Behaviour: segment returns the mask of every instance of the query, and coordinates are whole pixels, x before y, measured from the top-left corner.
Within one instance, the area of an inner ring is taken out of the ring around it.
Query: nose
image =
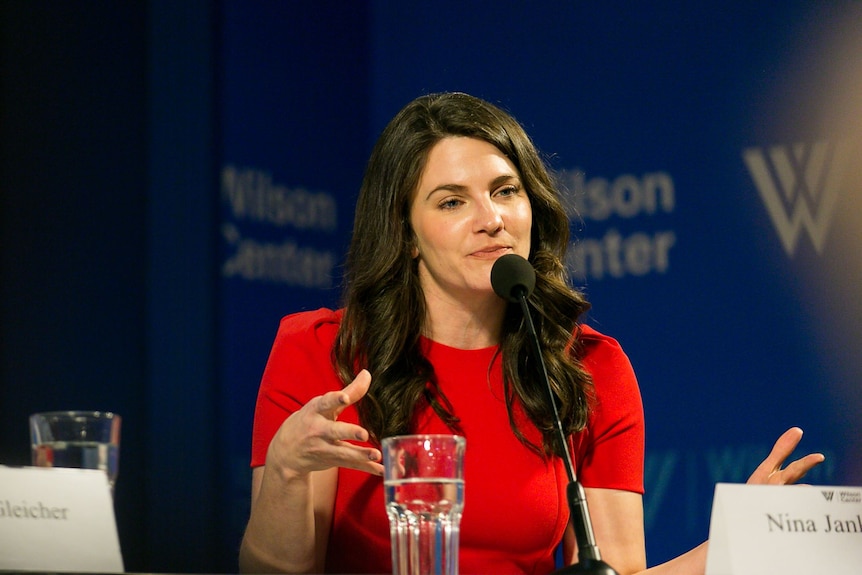
[[[496,233],[503,229],[504,225],[503,219],[500,207],[493,202],[490,197],[486,197],[481,201],[476,204],[475,223],[475,228],[477,232],[485,232],[491,234]]]

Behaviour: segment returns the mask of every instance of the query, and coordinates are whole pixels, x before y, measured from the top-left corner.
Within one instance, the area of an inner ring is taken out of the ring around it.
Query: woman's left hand
[[[796,483],[812,468],[824,461],[825,457],[820,453],[809,454],[792,462],[782,469],[781,466],[794,450],[802,438],[803,432],[799,427],[793,427],[782,434],[774,445],[772,450],[765,460],[760,464],[747,481],[748,484],[757,484],[780,485]]]

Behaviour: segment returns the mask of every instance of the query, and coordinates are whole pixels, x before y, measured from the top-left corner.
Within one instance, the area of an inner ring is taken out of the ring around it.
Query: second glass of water
[[[111,412],[91,411],[58,411],[37,413],[30,416],[30,423],[32,462],[33,466],[50,467],[65,467],[102,470],[106,472],[112,491],[118,474],[121,417]]]
[[[464,485],[463,464],[466,442],[465,438],[457,435],[406,435],[386,438],[382,441],[385,499],[390,525],[393,571],[393,575],[457,575],[460,524],[464,503]]]

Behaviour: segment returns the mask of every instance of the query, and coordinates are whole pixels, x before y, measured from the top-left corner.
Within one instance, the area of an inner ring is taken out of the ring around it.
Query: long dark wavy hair
[[[569,239],[569,222],[556,187],[530,138],[511,115],[483,100],[461,93],[440,93],[417,98],[400,111],[385,128],[372,151],[357,202],[354,226],[345,269],[344,313],[333,351],[333,363],[346,386],[362,367],[372,372],[372,382],[367,396],[357,404],[361,422],[377,441],[391,435],[410,433],[416,410],[426,402],[456,432],[459,419],[438,387],[433,368],[421,351],[420,340],[426,317],[425,301],[412,252],[414,237],[409,218],[411,203],[431,148],[443,138],[460,136],[480,139],[497,147],[517,168],[532,206],[531,252],[528,259],[536,270],[536,288],[529,298],[552,386],[557,396],[564,429],[568,434],[585,428],[593,382],[579,360],[577,319],[590,307],[583,295],[569,286],[563,262]],[[561,453],[554,432],[553,411],[523,327],[520,306],[509,304],[500,335],[506,405],[514,434],[526,445],[542,456]],[[542,446],[529,442],[516,422],[516,403],[543,434]]]

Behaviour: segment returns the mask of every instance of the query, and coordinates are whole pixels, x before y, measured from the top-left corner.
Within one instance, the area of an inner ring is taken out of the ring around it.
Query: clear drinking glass
[[[382,441],[385,499],[390,525],[393,571],[393,575],[457,575],[460,525],[464,502],[464,487],[463,464],[466,442],[464,437],[453,435],[406,435],[386,438]]]
[[[112,491],[118,475],[121,416],[110,412],[90,411],[58,411],[31,414],[30,419],[31,447],[32,465],[44,467],[65,467],[91,469],[99,469],[106,472]]]

